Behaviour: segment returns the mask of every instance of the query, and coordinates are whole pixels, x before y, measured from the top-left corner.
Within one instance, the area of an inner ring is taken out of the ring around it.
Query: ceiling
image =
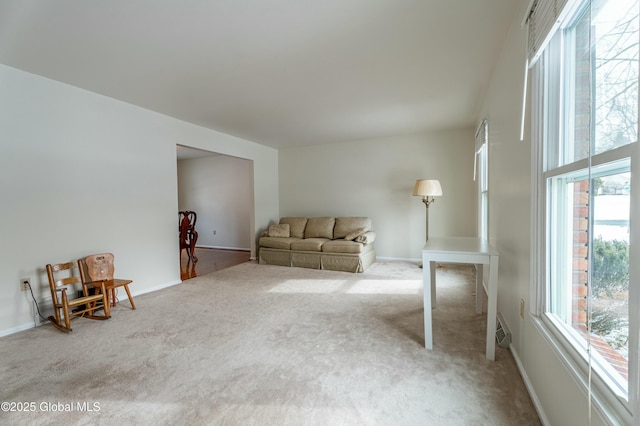
[[[275,148],[357,140],[474,125],[479,105],[519,0],[91,0],[1,0],[0,5],[0,63],[66,83],[187,121]]]

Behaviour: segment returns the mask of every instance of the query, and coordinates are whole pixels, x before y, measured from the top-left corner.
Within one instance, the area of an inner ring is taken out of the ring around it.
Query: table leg
[[[482,314],[483,304],[484,289],[482,284],[483,278],[483,264],[476,264],[476,304],[475,306],[476,314]]]
[[[436,271],[437,267],[436,262],[431,261],[429,266],[431,281],[431,308],[435,310],[436,304]]]
[[[432,305],[433,297],[432,290],[435,286],[435,262],[431,262],[423,255],[423,295],[424,317],[424,325],[425,347],[427,349],[433,349],[432,328]]]
[[[495,360],[495,343],[496,345],[495,336],[496,332],[497,310],[498,265],[498,256],[490,256],[490,264],[488,292],[487,321],[486,359],[493,361]]]

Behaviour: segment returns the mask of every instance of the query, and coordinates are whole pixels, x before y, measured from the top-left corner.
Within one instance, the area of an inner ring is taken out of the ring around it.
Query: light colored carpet
[[[66,336],[49,324],[0,339],[0,392],[2,401],[35,403],[36,412],[0,412],[0,424],[97,424],[344,425],[537,425],[538,419],[509,350],[497,347],[495,363],[485,360],[485,317],[474,314],[474,269],[450,265],[438,269],[438,307],[434,311],[434,351],[424,350],[421,268],[406,262],[377,262],[362,275],[246,263],[191,280],[175,287],[136,297],[137,311],[130,310],[126,299],[112,311],[112,319],[100,322],[82,318],[72,321],[73,332]]]

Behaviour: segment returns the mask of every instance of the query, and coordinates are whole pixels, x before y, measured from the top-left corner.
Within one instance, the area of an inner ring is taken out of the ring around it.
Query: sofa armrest
[[[357,237],[356,237],[354,241],[366,244],[373,243],[376,237],[376,233],[373,231],[369,231],[365,233]]]

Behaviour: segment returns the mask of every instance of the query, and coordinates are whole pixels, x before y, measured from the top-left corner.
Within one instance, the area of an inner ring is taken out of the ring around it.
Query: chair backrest
[[[83,282],[111,280],[114,278],[114,255],[111,253],[102,253],[88,256],[82,259],[81,260],[80,270]],[[85,274],[85,272],[88,276],[88,280]]]
[[[179,226],[180,240],[181,244],[188,244],[194,239],[196,234],[195,227],[197,216],[194,211],[179,211]]]
[[[51,290],[54,295],[57,288],[78,284],[82,285],[81,284],[81,277],[73,274],[73,269],[76,267],[75,262],[66,262],[68,263],[56,264],[47,264],[46,266],[47,274]],[[61,271],[70,271],[65,277],[57,279],[57,273]]]

